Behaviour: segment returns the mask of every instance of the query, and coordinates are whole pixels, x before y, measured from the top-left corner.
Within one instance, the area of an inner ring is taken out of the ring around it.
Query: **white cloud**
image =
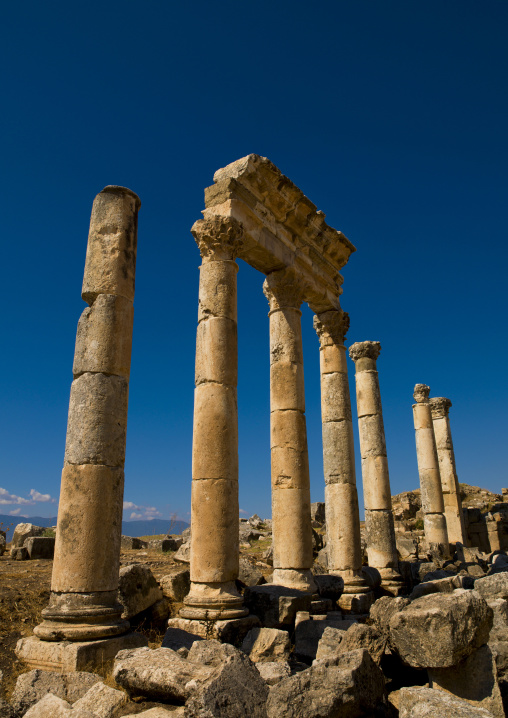
[[[130,514],[130,519],[142,519],[143,517],[143,515],[139,513],[134,512]]]
[[[35,503],[33,500],[31,501],[10,493],[5,489],[0,487],[0,505],[10,505],[14,504],[21,505],[31,504]]]
[[[22,508],[17,508],[19,509],[11,510],[9,513],[9,515],[13,516],[17,516],[20,515],[21,509]]]
[[[239,512],[241,513],[239,514],[248,514],[249,512],[240,508]]]
[[[162,517],[162,513],[155,507],[147,506],[139,506],[132,502],[128,501],[123,501],[123,509],[133,511],[130,516],[130,519],[149,519],[158,518]]]
[[[30,489],[30,495],[34,502],[42,502],[40,503],[50,502],[55,503],[55,499],[54,499],[49,495],[51,494],[42,494],[34,489]]]
[[[128,501],[124,501],[123,504],[123,510],[130,510],[134,509],[137,510],[141,507],[139,507],[135,504],[132,502]]]

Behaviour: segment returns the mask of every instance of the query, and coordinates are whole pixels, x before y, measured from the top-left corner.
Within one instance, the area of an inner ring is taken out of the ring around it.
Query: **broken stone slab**
[[[428,671],[430,687],[448,692],[476,707],[484,708],[492,713],[495,718],[504,718],[505,714],[500,690],[497,679],[497,672],[494,658],[489,645],[484,645],[457,664],[448,668],[429,668]]]
[[[452,576],[444,577],[437,580],[429,580],[417,585],[410,594],[409,599],[413,600],[432,593],[452,593],[456,588],[472,589],[474,586],[474,581],[470,576],[453,575]]]
[[[203,638],[214,638],[226,643],[237,645],[241,643],[248,631],[261,625],[259,617],[252,615],[236,619],[218,620],[208,620],[188,619],[177,617],[169,619],[168,624],[168,628],[179,628],[189,633],[194,634]]]
[[[15,527],[12,538],[11,545],[11,556],[13,548],[19,548],[23,547],[25,540],[31,537],[37,536],[41,536],[47,528],[37,526],[30,523],[20,523]]]
[[[260,662],[254,663],[264,681],[270,686],[275,685],[285,678],[289,677],[291,674],[291,667],[288,661],[262,661]]]
[[[191,694],[186,703],[185,710],[185,718],[237,718],[242,715],[251,718],[266,718],[266,711],[265,707],[269,689],[256,667],[245,654],[232,646],[228,646],[229,655],[216,666],[209,677],[191,681],[187,686]],[[203,644],[195,644],[189,653],[189,659],[193,650],[202,649]]]
[[[508,572],[501,572],[477,579],[474,584],[474,589],[486,600],[501,598],[501,599],[508,600]]]
[[[25,718],[96,718],[96,715],[86,710],[78,710],[74,711],[68,702],[50,693],[48,693],[25,713]]]
[[[267,628],[254,628],[249,631],[242,644],[241,650],[249,656],[250,660],[256,663],[261,662],[287,661],[291,652],[291,645],[289,634],[285,631],[277,629]]]
[[[190,590],[190,571],[186,568],[181,568],[175,572],[162,577],[159,582],[164,596],[176,602],[182,602]]]
[[[493,718],[493,714],[482,708],[476,707],[450,694],[429,688],[428,687],[402,687],[398,692],[399,718]]]
[[[443,668],[453,666],[487,642],[493,621],[493,611],[478,593],[459,589],[450,594],[440,593],[433,594],[417,599],[392,616],[389,623],[391,643],[405,662],[414,668]]]
[[[68,702],[73,703],[83,697],[96,683],[100,682],[100,677],[92,673],[82,672],[59,673],[37,669],[29,671],[18,676],[11,699],[11,703],[16,711],[21,715],[43,698],[46,694],[51,693],[55,696]]]
[[[366,649],[375,663],[379,666],[387,644],[387,637],[379,632],[373,627],[358,623],[352,625],[339,637],[337,633],[330,635],[330,633],[324,634],[318,645],[318,651],[316,654],[316,660],[326,660],[327,665],[334,665],[341,654],[349,652],[353,650],[362,649]],[[338,629],[327,628],[324,632]],[[320,645],[324,637],[324,646]],[[336,643],[333,647],[334,640]]]
[[[294,623],[297,611],[310,611],[311,595],[298,590],[270,584],[260,586],[248,587],[244,592],[244,604],[250,613],[258,617],[262,625],[269,628],[278,628],[291,627]]]
[[[417,557],[418,546],[417,541],[413,538],[399,534],[396,534],[396,547],[398,555],[401,560],[405,560]]]
[[[122,535],[121,538],[121,549],[126,550],[137,550],[144,549],[148,548],[149,543],[139,538],[135,537],[131,537]]]
[[[178,536],[169,536],[162,540],[161,549],[164,552],[172,552],[170,551],[176,552],[184,543],[183,538]]]
[[[112,688],[99,681],[87,691],[87,693],[73,704],[73,713],[78,710],[87,711],[91,713],[98,718],[116,718],[128,702],[128,697],[126,693]]]
[[[25,540],[24,545],[31,560],[42,559],[51,559],[54,557],[55,543],[55,537],[41,537],[31,537]]]
[[[173,559],[183,563],[190,564],[190,554],[191,546],[190,541],[181,545],[173,556]]]
[[[384,679],[382,673],[365,650],[357,650],[341,655],[336,666],[316,665],[281,681],[271,688],[266,707],[268,718],[307,718],[314,716],[321,718],[335,718],[339,716],[348,716],[373,715],[375,709],[382,699],[384,692]]]
[[[133,650],[121,651],[116,657],[113,669],[113,676],[117,684],[125,688],[130,695],[142,695],[150,698],[170,701],[185,702],[189,695],[188,682],[198,678],[203,679],[212,673],[209,668],[186,660],[169,648],[160,648],[156,649],[143,648]]]
[[[311,618],[297,622],[295,629],[295,654],[298,659],[304,662],[311,663],[316,657],[319,643],[327,627],[335,628],[344,633],[354,624],[355,620],[340,620],[334,621]]]
[[[148,566],[137,564],[133,564],[121,568],[119,575],[118,598],[119,602],[124,606],[124,610],[122,614],[122,618],[130,618],[136,615],[150,607],[162,599],[163,595],[161,589],[152,572]]]

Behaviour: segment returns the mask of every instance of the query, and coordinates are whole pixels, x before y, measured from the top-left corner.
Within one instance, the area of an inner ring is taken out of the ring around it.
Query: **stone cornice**
[[[443,397],[432,397],[429,401],[431,407],[432,417],[433,419],[442,418],[446,417],[452,404],[451,400],[447,398]]]
[[[381,351],[381,346],[379,341],[365,341],[363,342],[357,342],[351,345],[349,349],[349,357],[355,362],[362,358],[369,358],[375,360],[378,358]]]
[[[232,260],[237,257],[243,243],[243,229],[241,223],[231,217],[223,217],[216,215],[195,222],[191,230],[198,246],[202,257],[218,260]]]

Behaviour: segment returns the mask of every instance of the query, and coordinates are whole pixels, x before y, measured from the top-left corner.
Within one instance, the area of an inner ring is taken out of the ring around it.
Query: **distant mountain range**
[[[171,533],[174,534],[179,534],[190,525],[185,521],[168,519],[149,519],[151,520],[122,521],[122,534],[127,536],[134,537],[155,535]],[[38,526],[45,527],[49,527],[56,526],[57,518],[55,517],[46,518],[37,516],[28,517],[7,515],[0,514],[0,529],[6,532],[7,536],[7,542],[11,541],[13,528],[19,523],[31,523]]]

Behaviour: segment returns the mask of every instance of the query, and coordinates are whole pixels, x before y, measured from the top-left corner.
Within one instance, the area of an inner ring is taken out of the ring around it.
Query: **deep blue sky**
[[[429,383],[433,395],[452,399],[451,421],[460,481],[499,490],[508,484],[506,464],[507,342],[506,334],[508,5],[505,0],[390,1],[358,0],[223,2],[48,2],[6,3],[0,24],[2,173],[2,359],[0,417],[0,513],[55,516],[56,504],[43,498],[58,498],[76,326],[84,304],[80,297],[90,211],[94,196],[107,184],[127,185],[141,197],[125,499],[138,507],[125,513],[189,517],[194,361],[199,254],[189,229],[204,207],[203,192],[217,169],[251,152],[270,157],[358,248],[344,272],[343,308],[352,316],[348,341],[381,340],[380,377],[393,494],[418,487],[411,404],[414,383]],[[248,514],[270,515],[268,307],[259,273],[239,262],[239,320],[240,506]],[[304,308],[303,323],[312,500],[323,499],[318,345],[309,308]]]

